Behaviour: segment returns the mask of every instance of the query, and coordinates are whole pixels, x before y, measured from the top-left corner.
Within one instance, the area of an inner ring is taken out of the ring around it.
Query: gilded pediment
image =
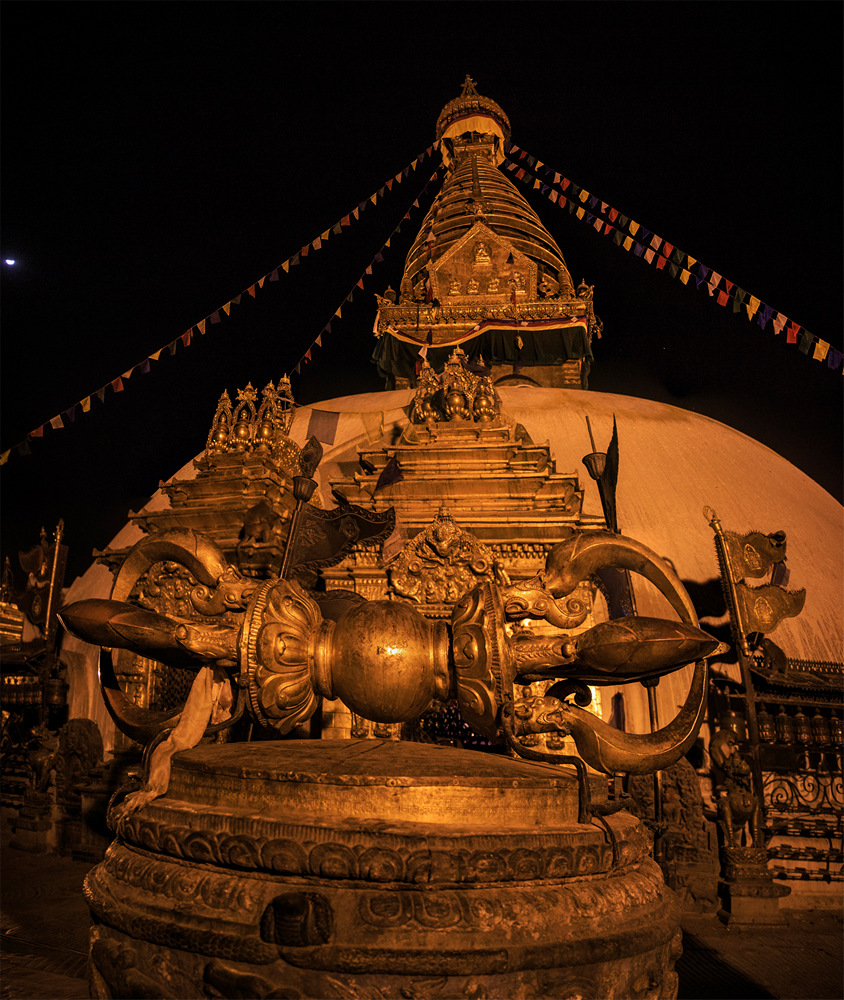
[[[512,302],[514,291],[517,302],[535,300],[537,287],[537,264],[482,222],[478,220],[468,232],[435,263],[429,266],[433,295],[442,304],[458,302],[475,302],[481,300],[504,303]]]

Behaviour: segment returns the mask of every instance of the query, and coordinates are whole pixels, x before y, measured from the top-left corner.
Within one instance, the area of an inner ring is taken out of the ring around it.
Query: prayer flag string
[[[844,354],[791,319],[706,265],[611,206],[514,144],[506,143],[504,168],[517,179],[531,186],[604,236],[610,236],[615,244],[686,284],[693,280],[697,288],[705,287],[709,295],[723,308],[731,306],[733,313],[745,313],[749,322],[755,319],[763,331],[770,322],[776,336],[786,329],[786,343],[796,344],[802,353],[826,364],[829,369],[835,370],[841,366]],[[541,171],[546,180],[536,176]]]
[[[125,390],[124,382],[134,374],[144,374],[150,371],[150,361],[159,361],[164,350],[174,356],[180,341],[184,347],[190,347],[196,332],[203,336],[210,325],[220,324],[222,315],[230,316],[232,307],[240,304],[246,295],[254,299],[257,290],[262,289],[265,283],[279,281],[279,271],[287,272],[312,250],[319,250],[332,235],[338,235],[351,224],[353,218],[356,222],[369,203],[375,205],[394,184],[399,184],[406,178],[440,145],[436,142],[428,147],[404,168],[356,207],[292,256],[228,301],[194,324],[164,347],[158,349],[105,384],[32,430],[16,445],[0,453],[0,466],[5,465],[13,452],[22,456],[31,454],[30,439],[42,437],[46,426],[56,430],[75,420],[77,409],[83,413],[90,412],[93,398],[105,403],[107,390],[117,393]],[[357,283],[362,288],[363,274]],[[431,183],[429,179],[422,191]],[[350,293],[346,301],[352,301]],[[339,308],[334,315],[340,316]]]

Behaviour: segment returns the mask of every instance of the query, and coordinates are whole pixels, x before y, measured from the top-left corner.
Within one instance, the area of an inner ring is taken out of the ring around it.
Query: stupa
[[[633,571],[639,619],[696,621],[691,592],[715,620],[724,610],[706,602],[719,572],[703,506],[715,507],[726,525],[788,529],[791,579],[810,590],[803,615],[783,622],[780,641],[795,660],[836,663],[841,650],[841,566],[832,537],[841,538],[841,508],[819,487],[765,447],[714,421],[661,404],[587,390],[593,338],[600,330],[590,285],[576,286],[557,243],[499,168],[510,125],[504,112],[468,79],[436,123],[447,177],[407,257],[400,289],[379,295],[374,355],[387,391],[261,412],[253,389],[239,435],[221,400],[203,453],[166,483],[68,593],[68,602],[97,601],[95,627],[82,623],[62,645],[71,683],[70,713],[96,719],[110,747],[120,741],[95,689],[96,648],[79,636],[120,649],[114,678],[160,738],[178,717],[196,668],[229,671],[235,712],[294,739],[196,746],[174,757],[167,793],[112,817],[119,838],[87,885],[96,923],[92,952],[96,996],[157,989],[164,995],[431,996],[674,996],[678,922],[676,903],[649,857],[641,825],[623,812],[601,772],[648,771],[631,748],[659,743],[662,767],[693,745],[705,705],[706,674],[701,664],[663,672],[652,666],[662,736],[635,742],[652,728],[645,689],[585,668],[567,695],[526,662],[544,644],[540,665],[586,663],[612,602],[587,572],[565,575],[578,561],[580,539],[609,547],[588,566]],[[317,568],[323,589],[347,595],[355,619],[320,611],[319,595],[279,579],[280,558],[301,505],[362,513],[375,526],[367,538],[348,530],[343,551]],[[618,524],[634,542],[620,542],[581,463],[588,446],[586,416],[607,441],[615,420],[619,441]],[[395,622],[417,637],[407,682],[393,690],[384,657],[400,653]],[[316,468],[303,465],[315,414],[331,413],[335,430]],[[614,695],[625,697],[627,733],[607,725]],[[489,652],[489,673],[474,673],[480,646]],[[135,711],[110,697],[122,725]],[[372,607],[388,609],[375,625],[363,623]],[[583,801],[595,796],[594,822]]]

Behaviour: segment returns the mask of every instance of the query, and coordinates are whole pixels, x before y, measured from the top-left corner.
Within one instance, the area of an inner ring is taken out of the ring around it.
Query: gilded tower
[[[423,359],[438,373],[458,345],[472,364],[482,360],[491,367],[493,383],[585,388],[592,359],[591,340],[601,326],[593,311],[591,287],[582,282],[576,289],[560,248],[501,168],[510,134],[509,118],[494,101],[478,94],[473,80],[467,76],[460,96],[447,104],[437,120],[436,134],[447,175],[408,254],[398,295],[390,288],[380,297],[375,329],[378,342],[373,357],[389,388],[415,387]]]

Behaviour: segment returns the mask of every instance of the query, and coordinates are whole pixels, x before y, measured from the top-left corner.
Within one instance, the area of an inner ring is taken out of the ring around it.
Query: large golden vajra
[[[318,605],[298,584],[281,579],[260,583],[240,576],[212,541],[191,531],[176,531],[142,540],[129,555],[117,579],[111,600],[84,600],[62,609],[60,618],[67,631],[95,645],[124,648],[173,666],[209,668],[238,694],[232,718],[247,710],[257,722],[286,734],[313,714],[322,699],[340,698],[356,714],[379,723],[415,720],[437,700],[456,699],[465,720],[478,732],[522,752],[521,737],[546,731],[571,735],[583,760],[605,773],[643,773],[668,767],[684,754],[696,737],[704,710],[707,681],[706,657],[720,650],[718,641],[700,629],[689,596],[669,565],[639,542],[605,531],[582,532],[552,549],[543,572],[529,582],[503,587],[487,580],[468,592],[455,604],[451,624],[428,621],[409,604],[395,601],[362,601],[333,621],[323,616]],[[620,684],[657,677],[692,662],[697,662],[687,698],[675,719],[656,733],[636,735],[619,732],[580,706],[588,703],[588,685]],[[574,592],[579,583],[607,565],[642,574],[664,594],[681,621],[631,616],[575,631],[586,617]],[[139,575],[160,558],[182,563],[198,581],[190,599],[197,615],[180,619],[139,608],[124,600]],[[141,743],[150,744],[178,725],[178,713],[154,713],[131,705],[106,667],[101,677],[105,701],[119,729]],[[556,680],[542,697],[526,697],[531,681]],[[539,632],[526,626],[528,622],[540,623]]]

